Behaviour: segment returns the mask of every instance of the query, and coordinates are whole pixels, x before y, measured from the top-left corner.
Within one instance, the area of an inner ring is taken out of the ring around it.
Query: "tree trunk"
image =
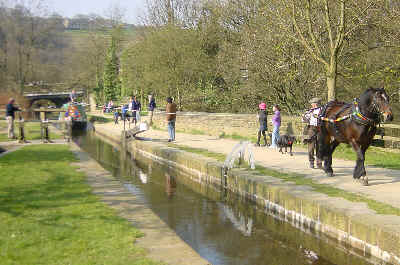
[[[178,110],[181,111],[182,111],[182,103],[181,94],[179,88],[177,88],[178,105]]]
[[[331,63],[327,70],[327,81],[328,97],[328,101],[336,100],[336,89],[337,69],[337,63],[336,58],[332,58],[331,61]]]

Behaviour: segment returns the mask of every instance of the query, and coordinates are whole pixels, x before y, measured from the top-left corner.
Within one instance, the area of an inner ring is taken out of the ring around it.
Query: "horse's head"
[[[379,115],[381,117],[379,117],[382,122],[391,121],[393,120],[393,116],[392,109],[389,103],[390,99],[384,88],[378,88],[376,89],[371,89],[371,104],[373,111]]]

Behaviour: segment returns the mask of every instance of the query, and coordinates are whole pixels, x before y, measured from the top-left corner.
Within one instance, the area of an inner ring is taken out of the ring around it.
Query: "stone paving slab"
[[[308,155],[305,149],[294,147],[294,156],[283,155],[276,150],[263,147],[254,147],[255,163],[282,172],[302,174],[318,183],[328,184],[347,191],[361,194],[372,199],[389,204],[400,209],[400,170],[385,169],[372,166],[366,166],[366,169],[370,185],[368,186],[363,186],[352,178],[352,172],[355,165],[355,161],[348,161],[333,158],[333,169],[336,176],[328,178],[322,170],[308,168]],[[182,134],[177,132],[174,144],[206,149],[213,152],[229,154],[238,141],[227,139],[220,139],[214,136]],[[167,131],[152,130],[140,134],[140,137],[159,142],[167,142],[168,136]],[[108,123],[95,125],[98,130],[105,129],[115,134],[120,134],[124,126],[120,124],[116,125]]]

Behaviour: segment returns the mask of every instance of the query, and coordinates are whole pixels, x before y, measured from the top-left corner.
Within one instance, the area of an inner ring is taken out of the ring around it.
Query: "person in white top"
[[[311,109],[307,110],[303,116],[303,122],[307,122],[304,132],[305,137],[303,142],[308,144],[309,164],[310,168],[314,168],[314,154],[318,152],[317,136],[318,130],[318,124],[319,116],[321,109],[320,105],[321,99],[319,98],[312,98],[310,101]],[[322,163],[317,157],[317,168],[322,168]]]

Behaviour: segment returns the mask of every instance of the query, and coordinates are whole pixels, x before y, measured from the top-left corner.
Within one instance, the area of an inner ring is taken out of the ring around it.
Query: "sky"
[[[139,22],[139,16],[143,13],[145,5],[146,0],[47,0],[50,10],[54,11],[59,14],[66,17],[72,17],[77,14],[84,14],[95,13],[105,17],[107,10],[116,5],[120,7],[125,11],[125,18],[126,22],[136,24]]]

